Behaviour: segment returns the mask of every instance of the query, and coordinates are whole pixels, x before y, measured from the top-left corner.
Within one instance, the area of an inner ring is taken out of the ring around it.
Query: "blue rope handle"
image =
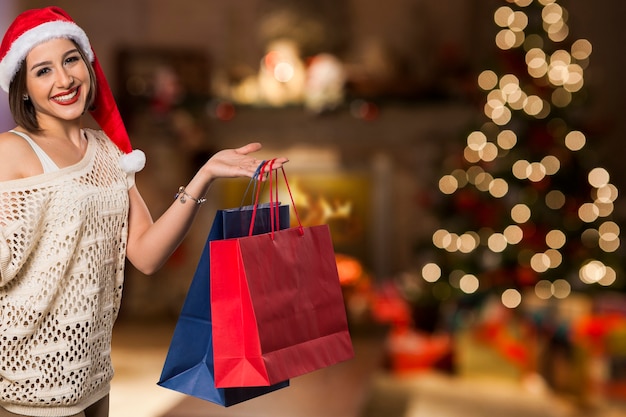
[[[258,177],[260,177],[262,168],[263,168],[267,161],[263,160],[256,169],[249,182],[243,195],[241,200],[239,209],[241,210],[242,209],[244,205],[244,201],[249,191],[251,185],[254,183],[254,188],[256,188],[257,180],[258,182]],[[252,195],[252,202],[254,202],[254,195]]]

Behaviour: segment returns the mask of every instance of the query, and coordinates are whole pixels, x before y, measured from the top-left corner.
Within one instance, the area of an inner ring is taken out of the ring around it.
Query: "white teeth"
[[[68,101],[72,99],[76,96],[77,92],[77,90],[74,90],[74,91],[66,95],[61,96],[53,97],[53,100],[61,102],[66,101]]]

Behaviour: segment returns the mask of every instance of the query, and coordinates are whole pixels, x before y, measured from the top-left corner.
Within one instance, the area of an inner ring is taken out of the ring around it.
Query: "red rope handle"
[[[252,236],[255,222],[258,205],[259,197],[261,189],[263,172],[265,168],[269,162],[265,160],[261,165],[258,171],[258,180],[257,189],[255,195],[254,205],[249,228],[249,236]]]
[[[271,237],[274,241],[274,233],[280,226],[278,192],[278,174],[274,178],[273,173],[274,169],[273,166],[276,159],[272,159],[272,160],[264,162],[259,171],[259,177],[252,216],[249,231],[249,236],[252,236],[256,214],[258,208],[258,204],[263,174],[265,167],[269,165],[269,176],[268,180],[270,184],[270,189],[269,191],[270,199]],[[286,187],[288,191],[295,215],[296,215],[300,235],[304,235],[304,229],[302,225],[300,217],[296,207],[292,192],[287,179],[286,173],[283,166],[281,168]]]
[[[304,235],[304,229],[301,222],[295,203],[292,193],[291,189],[290,189],[285,171],[283,166],[281,166],[281,168],[285,182],[287,189],[289,193],[292,204],[297,220],[299,227],[300,235]]]

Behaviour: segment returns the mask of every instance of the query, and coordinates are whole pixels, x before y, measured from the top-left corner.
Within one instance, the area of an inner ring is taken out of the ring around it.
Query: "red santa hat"
[[[136,172],[142,169],[145,162],[145,156],[142,152],[137,150],[133,151],[130,140],[107,80],[85,32],[72,19],[65,11],[57,7],[48,7],[44,8],[28,10],[17,16],[6,32],[0,46],[0,87],[6,92],[29,52],[36,46],[52,39],[63,38],[71,39],[78,44],[91,62],[95,72],[97,89],[93,108],[90,112],[93,118],[107,135],[118,147],[125,154],[120,161],[122,168],[127,172]]]

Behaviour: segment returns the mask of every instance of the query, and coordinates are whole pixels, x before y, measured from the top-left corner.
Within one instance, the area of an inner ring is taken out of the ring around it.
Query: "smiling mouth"
[[[67,104],[73,102],[77,97],[79,88],[74,89],[68,93],[52,97],[51,100],[52,100],[59,103],[60,104]]]

